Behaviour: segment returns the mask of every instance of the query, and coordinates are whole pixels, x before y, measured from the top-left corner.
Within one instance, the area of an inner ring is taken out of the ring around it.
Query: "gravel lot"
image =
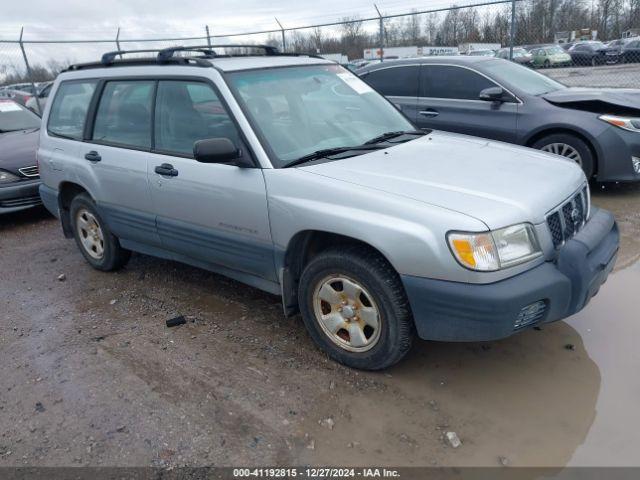
[[[563,83],[568,86],[577,87],[592,87],[637,88],[640,83],[640,63],[634,63],[632,64],[624,64],[604,65],[593,67],[575,67],[543,69],[537,70],[540,72]]]
[[[382,373],[358,373],[331,362],[311,344],[299,318],[283,319],[278,298],[216,275],[175,263],[135,254],[124,271],[106,274],[90,269],[72,241],[63,238],[58,223],[41,209],[0,217],[0,360],[3,374],[0,389],[0,466],[124,465],[133,466],[309,464],[340,465],[638,465],[637,447],[640,443],[640,415],[636,402],[640,393],[637,300],[640,271],[640,185],[594,187],[594,203],[613,210],[622,230],[622,247],[616,273],[589,306],[574,318],[496,342],[465,344],[417,342],[407,361]],[[453,450],[442,438],[446,431],[456,431],[463,444]],[[188,324],[167,329],[165,320],[179,314],[187,316]]]

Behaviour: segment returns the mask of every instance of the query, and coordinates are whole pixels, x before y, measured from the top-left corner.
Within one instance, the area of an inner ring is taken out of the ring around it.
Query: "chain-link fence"
[[[289,27],[275,20],[273,28],[254,32],[213,34],[208,27],[201,27],[201,35],[149,39],[137,38],[130,32],[115,31],[112,38],[57,40],[32,39],[22,32],[13,39],[0,39],[0,85],[13,87],[8,90],[0,88],[0,96],[15,95],[12,91],[38,92],[41,83],[52,79],[69,64],[97,60],[105,51],[120,50],[159,49],[177,45],[246,44],[270,44],[286,51],[320,54],[342,63],[351,63],[357,66],[366,62],[429,55],[493,55],[524,64],[571,86],[600,87],[637,87],[640,81],[640,0],[499,0],[427,10],[395,13],[382,11],[374,5],[360,16],[314,25]]]

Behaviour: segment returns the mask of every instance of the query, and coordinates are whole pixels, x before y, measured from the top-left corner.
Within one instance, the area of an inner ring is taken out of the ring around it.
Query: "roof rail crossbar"
[[[272,46],[260,44],[214,44],[212,45],[188,46],[182,46],[170,47],[163,49],[158,52],[158,61],[163,62],[173,57],[174,53],[184,51],[192,51],[202,53],[210,57],[214,57],[218,54],[213,50],[216,48],[239,48],[260,49],[264,50],[266,56],[279,55],[279,52],[277,48]]]
[[[102,55],[101,60],[102,65],[108,65],[112,64],[115,60],[117,56],[123,57],[121,56],[126,54],[147,53],[154,53],[159,51],[161,49],[142,49],[140,50],[120,50],[107,52]]]

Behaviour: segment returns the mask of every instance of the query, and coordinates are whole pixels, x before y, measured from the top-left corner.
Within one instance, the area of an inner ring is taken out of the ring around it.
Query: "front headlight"
[[[636,132],[640,132],[640,118],[624,117],[612,115],[602,115],[598,118],[614,126],[627,130]]]
[[[525,262],[541,255],[541,251],[532,224],[519,224],[501,229],[483,233],[451,232],[447,235],[447,239],[454,256],[460,264],[469,269],[480,271],[495,271]]]
[[[0,170],[0,184],[5,183],[10,183],[15,182],[20,180],[20,178],[13,174],[3,170]]]

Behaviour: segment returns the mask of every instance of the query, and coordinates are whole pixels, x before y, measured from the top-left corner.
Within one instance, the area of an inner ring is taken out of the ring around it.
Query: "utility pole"
[[[206,35],[207,39],[207,43],[210,48],[211,45],[211,40],[210,33],[208,25],[205,25]]]
[[[33,89],[34,94],[39,115],[42,115],[42,109],[40,103],[39,93],[37,89],[33,80],[33,77],[24,46],[23,39],[23,35],[24,27],[21,27],[19,42],[24,61],[26,68],[27,76],[29,77],[30,83]]]
[[[378,14],[379,18],[379,57],[381,62],[383,62],[384,56],[384,27],[383,18],[381,13],[376,4],[374,4],[374,6]]]
[[[511,9],[511,15],[510,38],[510,42],[509,59],[513,61],[513,52],[515,35],[515,31],[516,25],[515,26],[516,18],[516,0],[512,0]]]
[[[278,19],[274,17],[276,21],[279,26],[281,31],[282,41],[282,51],[285,52],[286,50],[285,31],[285,30],[282,25]]]

